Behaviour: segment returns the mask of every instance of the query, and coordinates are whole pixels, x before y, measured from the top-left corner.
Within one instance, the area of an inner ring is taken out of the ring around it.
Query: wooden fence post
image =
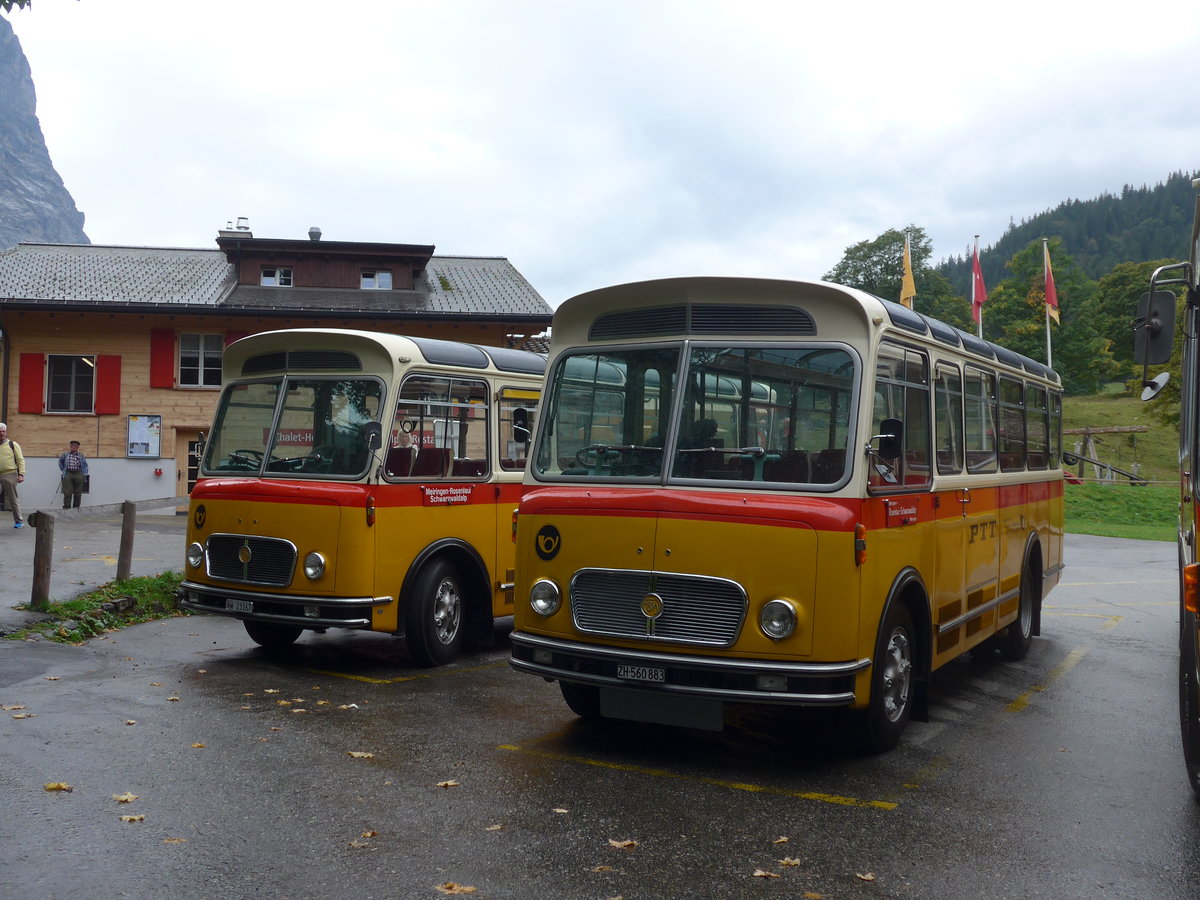
[[[34,554],[34,568],[30,604],[34,610],[48,610],[53,554],[53,544],[55,517],[41,510],[28,515],[28,522],[36,531]]]
[[[130,576],[136,520],[136,505],[135,501],[125,500],[122,508],[123,518],[116,576],[119,581],[127,580]]]

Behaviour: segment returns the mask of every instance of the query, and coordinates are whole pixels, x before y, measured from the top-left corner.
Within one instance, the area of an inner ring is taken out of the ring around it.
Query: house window
[[[288,267],[264,266],[261,270],[260,286],[292,287],[292,269]]]
[[[181,333],[179,337],[179,361],[178,384],[182,387],[219,387],[221,383],[221,371],[223,339],[219,334],[193,334]]]
[[[372,270],[363,270],[361,274],[361,289],[366,290],[392,290],[392,273],[388,270]]]
[[[90,413],[94,412],[95,356],[49,355],[47,363],[48,389],[46,411],[65,413]]]

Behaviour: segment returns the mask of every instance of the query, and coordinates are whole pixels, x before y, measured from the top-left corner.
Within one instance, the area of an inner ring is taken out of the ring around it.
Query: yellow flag
[[[906,233],[905,240],[903,262],[903,274],[900,298],[900,303],[911,310],[914,305],[914,300],[916,295],[915,284],[912,270],[909,238]]]

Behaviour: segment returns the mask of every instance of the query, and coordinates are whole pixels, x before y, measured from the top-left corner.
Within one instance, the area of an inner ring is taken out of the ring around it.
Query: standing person
[[[85,456],[80,450],[80,441],[72,440],[69,444],[69,450],[63,452],[58,459],[58,464],[62,478],[63,509],[79,508],[86,477],[88,473],[88,464]]]
[[[12,512],[15,528],[20,529],[24,526],[18,496],[17,485],[25,480],[25,461],[21,449],[17,443],[9,439],[7,425],[0,422],[0,488],[7,506]]]

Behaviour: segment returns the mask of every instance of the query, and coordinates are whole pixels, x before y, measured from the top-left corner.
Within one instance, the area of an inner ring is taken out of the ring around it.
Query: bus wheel
[[[302,627],[295,625],[243,620],[243,624],[248,635],[254,642],[267,649],[280,649],[288,646],[295,642],[303,631]]]
[[[564,700],[573,713],[586,720],[598,719],[601,715],[600,708],[599,690],[596,686],[560,681],[560,690]]]
[[[1198,638],[1196,616],[1186,610],[1182,610],[1179,661],[1179,708],[1182,742],[1189,780],[1194,793],[1200,798],[1200,661],[1197,643]]]
[[[454,567],[444,559],[435,559],[423,568],[416,581],[406,613],[406,638],[410,654],[418,664],[425,666],[444,665],[454,660],[460,653],[464,637],[463,623],[464,600],[459,577]]]
[[[904,603],[894,602],[889,607],[884,626],[880,632],[872,667],[870,706],[862,712],[862,735],[866,749],[877,754],[896,746],[911,714],[914,693],[913,676],[914,656],[916,649],[911,615]]]
[[[1014,661],[1021,660],[1027,655],[1032,643],[1032,629],[1034,610],[1037,598],[1033,570],[1027,566],[1023,572],[1019,588],[1020,594],[1018,617],[1008,626],[1007,631],[998,641],[998,646],[1002,656],[1007,660]]]

